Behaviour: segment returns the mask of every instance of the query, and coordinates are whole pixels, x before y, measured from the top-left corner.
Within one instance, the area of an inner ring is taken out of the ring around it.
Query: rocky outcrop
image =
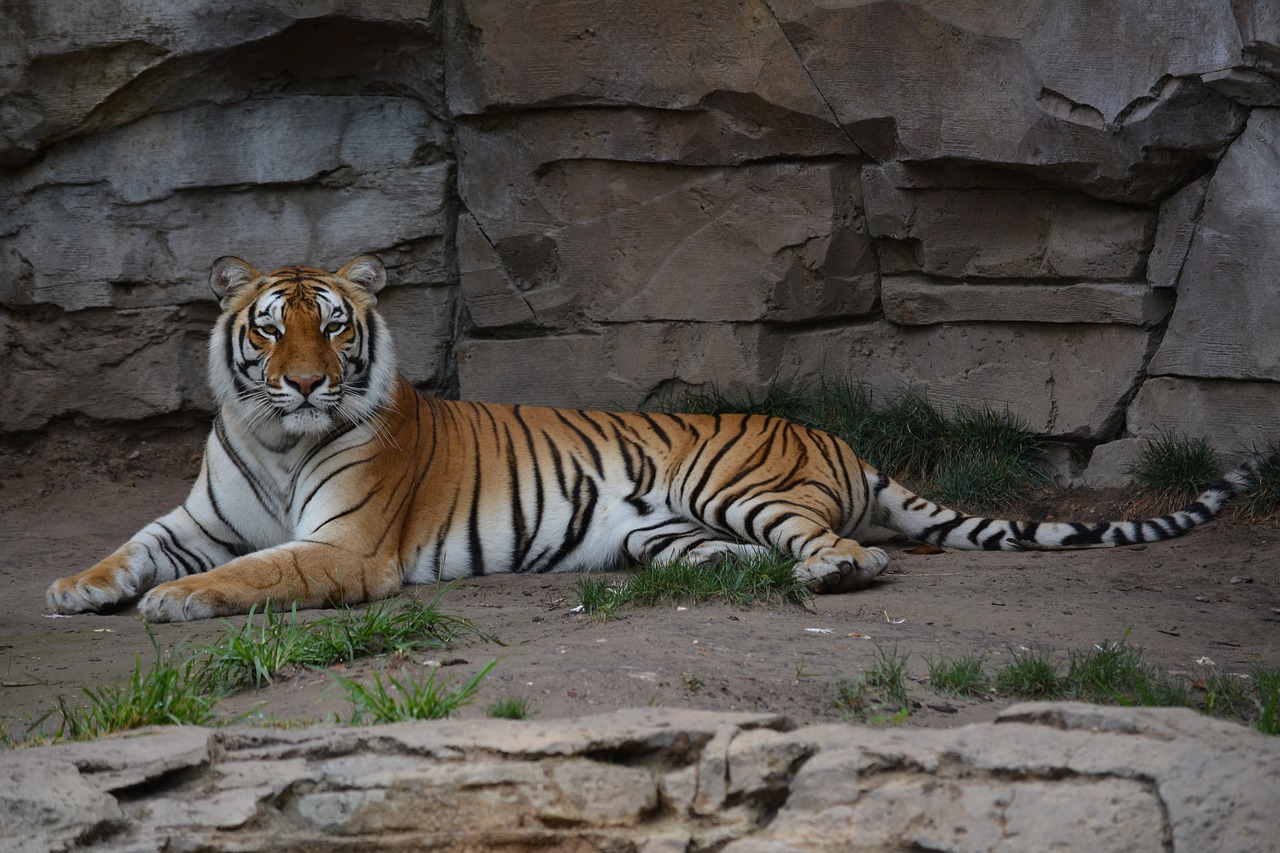
[[[0,232],[0,431],[31,430],[64,415],[127,420],[209,407],[200,381],[202,334],[212,315],[205,274],[213,257],[235,253],[262,267],[303,260],[335,267],[361,251],[383,254],[395,285],[383,301],[408,373],[422,387],[475,399],[632,408],[674,389],[711,383],[757,391],[775,377],[844,374],[890,391],[913,386],[942,404],[983,403],[1021,415],[1036,429],[1090,446],[1174,430],[1206,435],[1227,451],[1272,441],[1280,402],[1280,324],[1273,272],[1280,261],[1280,23],[1270,3],[1251,0],[1099,5],[1060,0],[999,12],[936,0],[817,4],[788,0],[524,5],[478,0],[320,4],[271,1],[225,3],[213,12],[23,2],[7,4],[0,30]]]
[[[778,716],[645,709],[559,722],[474,721],[410,723],[363,729],[317,728],[295,730],[159,728],[101,741],[0,752],[0,824],[9,850],[143,851],[173,849],[264,851],[571,849],[657,852],[716,849],[736,853],[796,850],[831,851],[935,850],[1256,851],[1271,849],[1280,824],[1273,798],[1280,781],[1280,742],[1185,710],[1123,709],[1048,703],[1013,706],[992,723],[949,730],[875,729],[834,724],[793,729]]]

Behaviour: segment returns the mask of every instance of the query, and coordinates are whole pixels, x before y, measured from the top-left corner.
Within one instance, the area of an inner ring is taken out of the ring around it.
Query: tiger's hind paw
[[[829,553],[804,560],[795,567],[796,577],[812,592],[822,594],[849,592],[865,588],[888,567],[888,554],[879,548],[859,548],[857,555],[842,553]]]

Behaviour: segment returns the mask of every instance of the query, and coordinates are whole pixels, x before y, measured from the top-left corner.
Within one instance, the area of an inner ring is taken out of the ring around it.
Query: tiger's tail
[[[876,501],[873,516],[877,524],[914,540],[957,550],[1060,550],[1097,547],[1110,547],[1174,539],[1215,518],[1227,502],[1249,488],[1268,456],[1259,456],[1250,459],[1217,480],[1185,508],[1156,518],[1091,523],[1013,521],[971,516],[928,501],[883,474],[871,475],[871,488]]]

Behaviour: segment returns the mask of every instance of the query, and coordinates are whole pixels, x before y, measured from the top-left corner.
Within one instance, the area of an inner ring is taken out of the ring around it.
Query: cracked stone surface
[[[1273,795],[1280,783],[1280,741],[1187,710],[1103,708],[1070,703],[1033,703],[1011,707],[993,723],[948,730],[901,730],[828,725],[795,728],[776,715],[641,709],[560,722],[439,721],[366,728],[247,729],[156,728],[102,741],[15,750],[0,754],[0,826],[10,850],[207,851],[583,849],[625,851],[872,851],[918,849],[961,851],[1084,849],[1100,851],[1268,850],[1280,826]]]

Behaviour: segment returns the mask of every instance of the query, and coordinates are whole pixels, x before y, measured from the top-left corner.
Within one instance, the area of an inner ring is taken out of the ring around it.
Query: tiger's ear
[[[387,281],[385,268],[381,260],[373,255],[365,254],[352,260],[336,273],[337,276],[348,280],[373,294],[380,292],[385,286]]]
[[[230,299],[239,288],[261,277],[261,273],[241,259],[233,256],[224,256],[215,261],[212,267],[210,278],[210,287],[220,301],[222,307],[226,308]]]

